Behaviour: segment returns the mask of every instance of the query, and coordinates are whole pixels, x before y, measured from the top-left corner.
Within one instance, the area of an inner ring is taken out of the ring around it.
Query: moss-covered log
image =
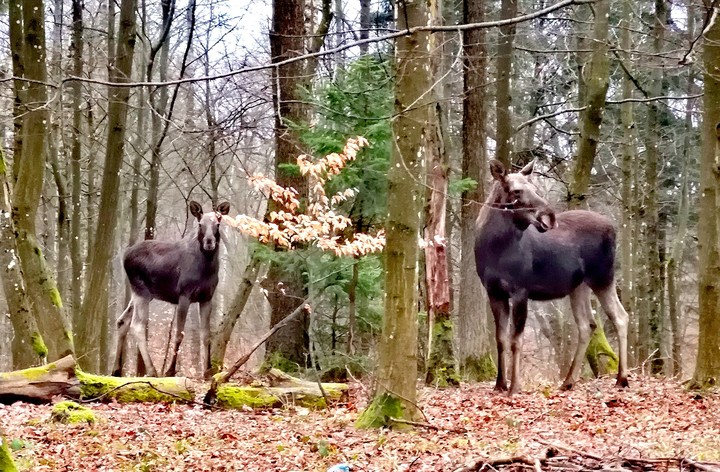
[[[59,396],[74,399],[95,399],[99,401],[108,401],[114,399],[120,402],[191,402],[194,398],[194,393],[186,378],[122,378],[89,374],[83,372],[76,368],[76,364],[73,356],[66,356],[58,361],[45,366],[4,373],[0,373],[0,403],[11,403],[17,401],[24,401],[36,403],[50,403],[54,397]]]
[[[293,377],[277,369],[271,369],[267,376],[270,385],[266,387],[253,387],[224,384],[218,386],[215,404],[219,407],[240,409],[245,408],[269,408],[290,405],[297,405],[309,408],[325,408],[330,403],[341,400],[346,396],[348,385],[340,383],[318,383]]]
[[[17,401],[25,401],[35,403],[46,403],[51,401],[54,396],[77,398],[81,394],[77,378],[75,374],[75,362],[73,356],[67,356],[57,361],[44,366],[15,371],[7,373],[0,373],[0,403],[11,403]]]

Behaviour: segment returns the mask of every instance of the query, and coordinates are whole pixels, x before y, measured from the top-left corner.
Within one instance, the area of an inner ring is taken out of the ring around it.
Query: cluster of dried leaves
[[[306,155],[299,156],[297,161],[301,174],[309,180],[309,200],[304,213],[299,212],[301,206],[297,190],[278,185],[275,181],[259,173],[250,177],[250,181],[256,190],[266,194],[283,209],[270,212],[268,221],[262,221],[247,215],[239,215],[234,218],[224,216],[223,221],[244,233],[254,237],[263,243],[271,243],[284,248],[291,249],[300,245],[313,244],[323,250],[334,252],[337,256],[360,256],[382,250],[386,241],[382,231],[375,235],[361,233],[347,234],[352,227],[352,220],[336,211],[337,206],[355,196],[355,189],[347,189],[329,197],[326,195],[325,184],[333,177],[339,174],[349,161],[355,160],[359,151],[368,144],[364,137],[350,138],[341,153],[334,153],[316,160]]]
[[[420,427],[410,431],[356,430],[352,425],[365,401],[366,391],[356,384],[350,402],[325,411],[310,411],[293,407],[268,411],[208,411],[199,406],[145,404],[91,404],[100,420],[94,425],[61,425],[48,422],[51,407],[20,404],[0,407],[0,424],[15,449],[14,456],[25,471],[325,471],[335,463],[348,463],[357,471],[566,470],[715,470],[720,453],[720,393],[690,393],[674,382],[636,377],[628,391],[618,391],[610,379],[583,382],[572,392],[559,392],[555,386],[537,386],[511,398],[494,392],[489,384],[471,385],[445,390],[423,388],[419,404],[427,422],[438,429]]]

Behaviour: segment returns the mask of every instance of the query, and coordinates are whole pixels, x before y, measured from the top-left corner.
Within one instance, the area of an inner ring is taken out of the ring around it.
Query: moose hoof
[[[113,370],[111,375],[114,377],[122,377],[122,374],[121,369],[116,369],[114,370]]]
[[[564,391],[568,391],[572,389],[574,385],[573,383],[565,382],[561,385],[560,390]]]
[[[616,387],[621,388],[629,388],[629,383],[627,377],[618,377],[616,384]]]

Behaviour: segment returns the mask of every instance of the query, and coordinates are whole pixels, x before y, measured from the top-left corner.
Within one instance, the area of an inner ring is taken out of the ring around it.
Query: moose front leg
[[[509,318],[510,316],[508,299],[495,298],[491,296],[490,301],[491,309],[494,317],[496,328],[497,360],[497,368],[498,372],[494,391],[508,391],[506,376],[505,352],[508,344],[508,338]]]
[[[176,375],[177,369],[177,359],[179,347],[183,339],[186,320],[190,302],[189,298],[185,296],[179,297],[179,300],[176,309],[176,327],[170,360],[168,367],[165,373],[165,377],[171,377]]]
[[[210,320],[212,312],[212,301],[208,301],[199,303],[200,327],[200,340],[201,344],[200,355],[200,368],[199,372],[207,379],[209,378],[211,373],[210,350]]]

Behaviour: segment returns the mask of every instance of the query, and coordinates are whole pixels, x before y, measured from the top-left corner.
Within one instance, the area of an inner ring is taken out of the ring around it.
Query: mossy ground
[[[81,423],[92,424],[96,423],[96,417],[93,411],[88,408],[71,401],[62,401],[54,405],[51,414],[51,420],[65,424],[77,424]]]
[[[85,399],[95,398],[114,399],[121,403],[144,402],[190,402],[194,400],[192,392],[177,390],[178,380],[174,378],[122,378],[89,374],[76,369],[76,373],[80,382],[81,396]]]

